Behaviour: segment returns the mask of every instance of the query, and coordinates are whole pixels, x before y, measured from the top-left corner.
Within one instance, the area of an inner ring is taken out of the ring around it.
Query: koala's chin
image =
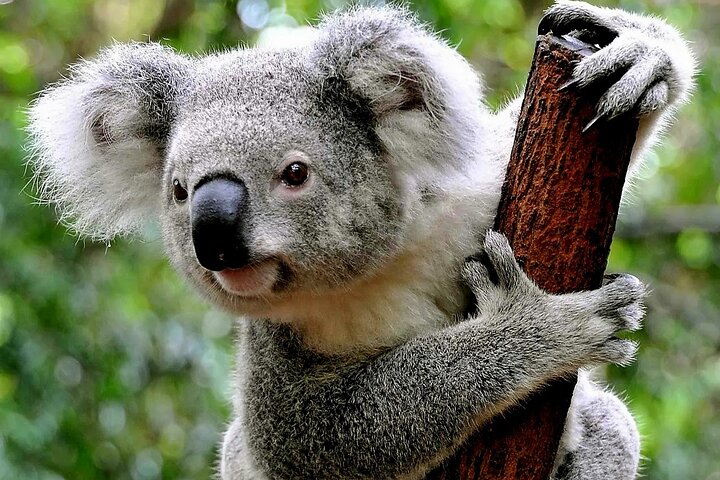
[[[217,272],[213,272],[214,277],[224,291],[229,294],[241,297],[250,297],[261,296],[272,291],[280,279],[280,266],[278,261],[274,259],[269,259],[264,261],[246,266],[242,268],[232,269],[227,269]]]
[[[217,307],[222,309],[233,315],[268,317],[271,312],[271,307],[278,294],[275,287],[278,283],[283,282],[281,268],[277,260],[268,260],[237,269],[228,269],[218,272],[210,271],[198,266],[191,271],[185,270],[186,277],[198,288],[205,298]]]

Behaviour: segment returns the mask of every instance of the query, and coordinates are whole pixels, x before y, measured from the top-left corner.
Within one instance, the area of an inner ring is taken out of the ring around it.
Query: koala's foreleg
[[[596,106],[596,118],[590,123],[606,121],[623,114],[638,115],[640,123],[629,172],[634,174],[647,147],[654,144],[659,133],[671,118],[677,106],[686,100],[692,87],[695,70],[695,60],[688,44],[674,28],[660,19],[616,9],[604,8],[577,1],[560,0],[548,9],[539,26],[539,33],[544,34],[550,32],[557,36],[571,34],[591,44],[600,44],[601,50],[581,60],[575,67],[568,88],[582,95],[584,88],[612,81]],[[500,130],[513,132],[522,102],[515,100],[498,114],[493,138],[514,138],[513,134],[503,134]],[[497,146],[505,150],[503,158],[509,157],[511,145]]]
[[[367,361],[343,364],[342,359],[323,357],[304,351],[288,328],[262,323],[251,324],[246,341],[242,414],[244,443],[226,438],[226,444],[246,445],[255,465],[270,478],[396,478],[430,465],[458,444],[477,424],[509,406],[550,379],[577,371],[583,365],[605,362],[628,363],[634,352],[634,343],[614,337],[618,331],[639,328],[643,287],[634,277],[622,276],[597,291],[555,296],[541,291],[521,271],[504,236],[490,232],[485,243],[486,257],[467,263],[464,273],[478,300],[478,316],[437,332],[419,337]],[[229,456],[249,454],[236,451]]]

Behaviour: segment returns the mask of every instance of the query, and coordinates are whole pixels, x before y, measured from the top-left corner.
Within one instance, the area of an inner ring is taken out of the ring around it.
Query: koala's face
[[[210,298],[232,311],[271,316],[271,307],[281,299],[301,300],[335,289],[351,289],[350,283],[373,277],[409,248],[416,248],[418,226],[425,228],[426,199],[447,188],[437,181],[475,153],[475,130],[481,110],[479,85],[473,71],[452,49],[423,29],[403,9],[355,9],[325,19],[305,45],[273,50],[253,48],[193,59],[156,44],[118,44],[102,51],[95,60],[76,65],[69,79],[48,89],[31,108],[31,134],[35,149],[34,166],[44,197],[57,204],[65,220],[80,232],[106,241],[119,234],[138,230],[146,218],[160,217],[171,262]]]
[[[169,143],[164,178],[163,222],[166,241],[174,265],[214,298],[235,309],[256,309],[276,296],[341,287],[346,282],[369,273],[397,249],[402,221],[401,201],[384,148],[373,130],[370,110],[343,85],[320,74],[300,52],[264,52],[251,50],[208,59],[197,66],[198,75],[181,102]]]

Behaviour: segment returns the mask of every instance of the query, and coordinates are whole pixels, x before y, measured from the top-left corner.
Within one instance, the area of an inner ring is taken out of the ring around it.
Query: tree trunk
[[[547,35],[539,37],[519,119],[511,157],[494,228],[507,235],[517,258],[528,275],[542,288],[549,292],[560,293],[599,288],[602,282],[626,173],[639,121],[630,114],[610,121],[601,120],[583,133],[584,127],[594,118],[596,102],[608,85],[600,85],[579,91],[575,88],[557,90],[570,79],[574,62],[593,51],[592,47],[569,37],[560,38]],[[544,480],[549,478],[576,380],[556,382],[491,422],[473,435],[458,452],[430,474],[427,479]]]

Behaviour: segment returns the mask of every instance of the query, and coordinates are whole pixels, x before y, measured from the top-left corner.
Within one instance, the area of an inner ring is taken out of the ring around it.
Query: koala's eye
[[[172,183],[173,185],[173,197],[176,202],[181,203],[188,199],[188,193],[181,183],[178,179],[174,179]]]
[[[280,178],[285,185],[292,187],[296,187],[302,185],[307,179],[309,175],[309,169],[307,165],[301,162],[293,162],[286,167],[283,171]]]

